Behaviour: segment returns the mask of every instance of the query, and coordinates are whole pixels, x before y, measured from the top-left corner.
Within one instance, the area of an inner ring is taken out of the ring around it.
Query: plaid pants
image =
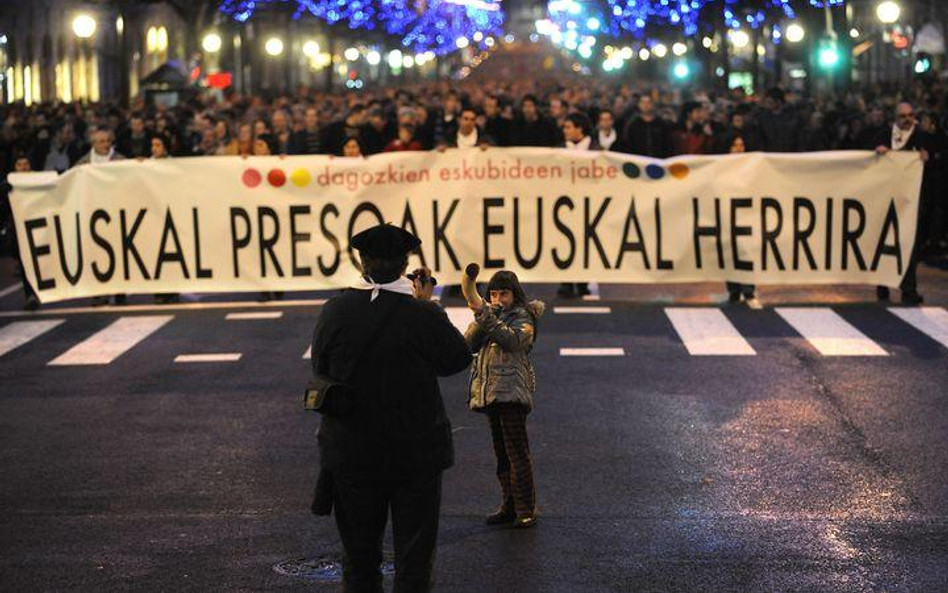
[[[527,409],[517,404],[495,404],[490,407],[488,414],[494,451],[497,461],[496,471],[504,499],[503,505],[507,508],[513,507],[518,517],[534,515],[535,511],[535,490],[532,465],[526,428]]]

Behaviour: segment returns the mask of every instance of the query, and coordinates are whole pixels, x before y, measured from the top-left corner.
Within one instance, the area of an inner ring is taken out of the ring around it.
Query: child
[[[484,413],[488,416],[497,464],[497,474],[503,494],[503,503],[497,511],[485,518],[488,525],[511,524],[517,527],[532,527],[536,522],[535,491],[532,464],[526,430],[526,418],[532,407],[536,381],[534,369],[528,357],[536,337],[536,325],[545,308],[541,301],[528,301],[515,273],[503,270],[494,274],[487,286],[489,301],[471,306],[476,318],[466,332],[465,339],[476,356],[472,371],[469,404],[472,410]]]

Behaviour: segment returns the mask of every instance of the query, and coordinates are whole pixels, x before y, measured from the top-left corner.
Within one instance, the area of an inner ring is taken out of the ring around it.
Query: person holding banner
[[[528,357],[535,343],[537,322],[546,307],[541,301],[528,301],[515,272],[501,270],[494,274],[487,285],[488,301],[483,300],[477,292],[473,277],[467,273],[462,284],[469,307],[475,314],[475,320],[466,331],[465,338],[472,352],[476,353],[470,386],[470,409],[487,414],[496,460],[496,471],[503,497],[501,506],[484,520],[489,525],[510,525],[520,528],[533,527],[537,522],[535,485],[525,419],[532,409],[537,376]]]
[[[395,591],[430,591],[440,512],[442,473],[454,463],[451,425],[445,412],[437,377],[456,374],[469,367],[472,357],[463,337],[438,305],[430,301],[433,283],[416,279],[414,284],[405,277],[409,254],[422,244],[416,236],[392,225],[385,224],[355,234],[350,243],[359,253],[363,275],[349,290],[327,302],[316,322],[311,353],[314,374],[345,385],[346,406],[338,406],[338,413],[324,414],[317,434],[323,490],[317,487],[316,499],[323,501],[326,488],[331,488],[330,498],[344,552],[343,565],[343,587],[345,591],[382,591],[382,541],[389,513],[392,517],[395,555]],[[320,514],[330,511],[321,506]]]
[[[18,263],[17,272],[21,279],[25,298],[24,309],[30,311],[36,310],[40,305],[38,298],[32,287],[26,279],[23,262],[21,258],[15,226],[9,200],[12,189],[9,181],[5,180],[0,187],[0,195],[2,199],[0,206],[3,216],[2,222],[5,227],[5,232],[9,233],[12,239],[12,248]],[[17,154],[14,160],[14,173],[24,173],[32,171],[32,167],[29,158],[24,154]]]
[[[923,132],[917,128],[913,105],[908,102],[900,102],[896,108],[896,120],[891,131],[888,144],[876,147],[877,154],[883,155],[890,151],[917,151],[923,161],[929,161],[929,154]],[[901,303],[905,305],[920,305],[924,299],[917,290],[917,278],[916,274],[920,251],[925,239],[923,231],[928,215],[925,201],[920,196],[915,240],[905,274],[899,287],[901,291]],[[877,286],[877,296],[880,301],[887,301],[890,296],[890,289],[886,286]]]

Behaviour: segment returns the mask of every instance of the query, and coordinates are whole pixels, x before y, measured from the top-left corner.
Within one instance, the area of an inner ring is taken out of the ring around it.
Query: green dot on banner
[[[639,167],[634,163],[625,163],[622,167],[623,173],[628,177],[634,179],[640,177],[641,171]]]

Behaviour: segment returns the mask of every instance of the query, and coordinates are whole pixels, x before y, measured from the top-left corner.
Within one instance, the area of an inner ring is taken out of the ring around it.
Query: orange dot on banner
[[[677,179],[683,179],[688,176],[689,172],[689,168],[685,165],[680,163],[676,163],[669,167],[669,171],[672,176]]]
[[[291,174],[290,179],[296,186],[301,187],[305,187],[312,181],[312,177],[308,170],[303,168],[299,168],[294,170]]]
[[[245,170],[242,176],[242,180],[245,185],[250,188],[256,187],[262,182],[262,176],[256,169],[250,168]]]
[[[283,186],[286,182],[286,175],[282,170],[278,169],[271,169],[267,176],[268,181],[271,185],[275,187],[279,187]]]

